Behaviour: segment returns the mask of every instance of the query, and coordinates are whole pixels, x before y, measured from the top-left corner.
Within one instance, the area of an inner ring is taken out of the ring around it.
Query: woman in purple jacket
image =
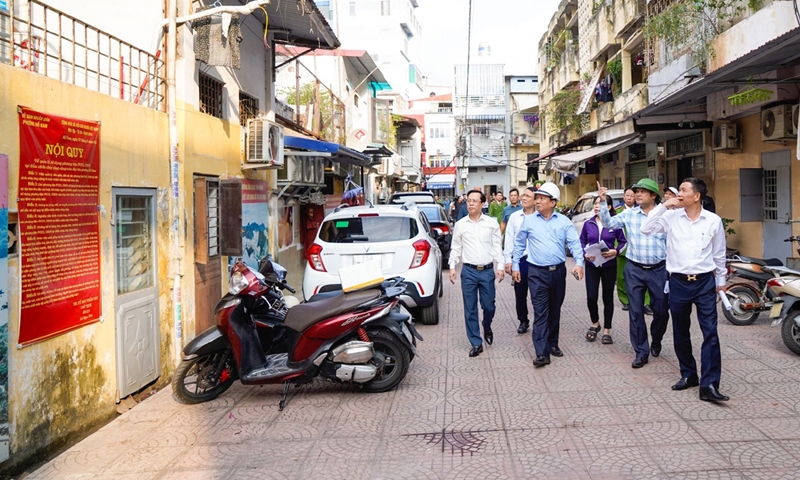
[[[602,344],[612,344],[613,340],[610,334],[614,309],[614,302],[613,295],[615,290],[616,270],[616,255],[625,248],[627,242],[622,229],[610,229],[603,226],[598,214],[600,201],[598,196],[594,203],[594,212],[595,216],[584,223],[580,236],[580,240],[585,252],[587,246],[597,244],[601,239],[607,246],[609,250],[602,252],[602,256],[608,260],[600,267],[596,267],[593,262],[597,259],[593,256],[586,256],[586,266],[585,270],[587,297],[587,303],[592,323],[586,334],[586,341],[594,342],[600,330],[598,307],[599,287],[602,282],[604,311],[604,320]],[[613,199],[608,198],[607,204],[611,215],[615,214]]]

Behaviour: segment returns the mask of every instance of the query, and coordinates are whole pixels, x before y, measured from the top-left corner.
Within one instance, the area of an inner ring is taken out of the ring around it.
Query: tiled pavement
[[[725,406],[698,401],[698,388],[676,393],[668,387],[680,377],[668,330],[662,355],[638,371],[629,367],[633,357],[627,334],[627,312],[616,310],[613,346],[586,342],[583,337],[588,326],[584,285],[569,277],[560,341],[566,356],[539,370],[532,367],[533,352],[529,335],[517,335],[512,290],[508,279],[498,289],[498,313],[495,323],[495,343],[477,358],[469,358],[458,285],[446,285],[440,325],[418,327],[425,338],[405,380],[396,391],[380,394],[364,394],[354,388],[320,381],[293,391],[285,412],[277,412],[281,386],[243,387],[239,383],[215,401],[195,406],[178,405],[166,388],[34,472],[28,479],[396,479],[499,479],[503,478],[616,479],[622,478],[695,479],[792,479],[800,477],[800,359],[784,348],[778,331],[764,317],[752,326],[736,327],[720,317],[723,369],[721,391],[733,398]],[[695,326],[693,336],[698,362],[700,333]]]

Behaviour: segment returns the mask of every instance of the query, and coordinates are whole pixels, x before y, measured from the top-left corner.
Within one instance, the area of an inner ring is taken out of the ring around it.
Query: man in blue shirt
[[[515,282],[521,281],[520,261],[528,262],[528,280],[534,313],[534,322],[532,332],[533,342],[537,357],[533,362],[534,367],[541,367],[550,363],[550,355],[561,357],[563,353],[558,346],[561,308],[564,300],[566,287],[565,244],[569,247],[576,264],[572,271],[573,275],[580,281],[583,277],[584,255],[577,232],[569,219],[563,215],[555,212],[555,207],[560,197],[560,192],[557,186],[551,182],[546,182],[536,191],[535,200],[536,213],[525,217],[514,240],[514,251],[512,257],[512,275]],[[526,254],[528,259],[521,260]]]
[[[660,189],[654,180],[645,178],[633,185],[637,206],[611,217],[606,206],[607,188],[598,185],[598,196],[601,200],[599,215],[604,225],[609,228],[625,228],[628,242],[626,254],[628,261],[625,267],[624,275],[629,303],[630,340],[636,355],[631,368],[640,368],[648,363],[649,356],[658,357],[662,347],[661,343],[668,325],[669,317],[667,296],[664,292],[668,277],[666,266],[666,235],[662,233],[646,236],[641,230],[642,226],[648,219],[650,213],[660,201]],[[653,318],[650,328],[652,340],[648,342],[647,326],[644,318],[645,294],[649,289]]]

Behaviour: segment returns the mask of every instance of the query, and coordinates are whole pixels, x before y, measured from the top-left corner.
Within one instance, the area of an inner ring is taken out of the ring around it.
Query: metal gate
[[[627,165],[627,185],[632,185],[644,178],[648,178],[648,161],[643,161],[645,162],[629,163]]]
[[[792,229],[789,223],[792,202],[791,193],[791,154],[789,150],[762,153],[763,187],[763,245],[765,258],[777,258],[785,262],[787,258],[793,256],[792,243],[782,241],[792,235]]]
[[[117,382],[120,399],[139,390],[159,376],[160,368],[160,337],[158,325],[158,299],[155,224],[155,191],[151,189],[137,189],[115,188],[112,193],[114,205],[112,222],[114,227],[115,283],[116,298],[115,303],[117,366]]]

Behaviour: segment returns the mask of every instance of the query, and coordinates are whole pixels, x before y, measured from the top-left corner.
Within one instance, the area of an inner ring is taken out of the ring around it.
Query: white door
[[[157,285],[157,263],[155,229],[155,189],[137,189],[115,188],[112,193],[114,204],[113,223],[114,227],[115,285],[116,296],[115,303],[117,366],[117,382],[120,399],[139,390],[158,377],[160,370],[160,344]]]
[[[763,186],[763,200],[764,204],[763,229],[764,258],[776,258],[784,262],[793,255],[792,243],[783,241],[792,235],[792,226],[787,221],[790,217],[792,201],[791,194],[791,155],[789,149],[762,154]]]

